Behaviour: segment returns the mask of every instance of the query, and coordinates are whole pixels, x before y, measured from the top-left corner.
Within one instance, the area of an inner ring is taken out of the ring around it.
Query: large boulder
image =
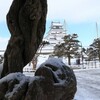
[[[12,4],[7,15],[7,25],[11,35],[9,42],[7,46],[7,48],[4,55],[4,61],[3,70],[1,76],[2,78],[10,73],[17,72],[21,72],[23,71],[23,67],[26,65],[31,61],[34,56],[36,52],[39,47],[39,46],[42,41],[45,31],[46,22],[47,8],[47,0],[13,0]]]
[[[44,63],[40,65],[40,66],[36,71],[34,77],[30,77],[26,76],[21,73],[15,73],[9,74],[9,75],[5,77],[0,80],[0,100],[71,100],[73,99],[77,89],[77,84],[75,76],[73,71],[67,66],[59,59],[57,59],[53,58],[48,60]]]

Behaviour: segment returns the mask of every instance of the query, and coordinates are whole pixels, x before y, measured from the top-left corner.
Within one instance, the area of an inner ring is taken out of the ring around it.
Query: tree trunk
[[[99,60],[100,63],[100,50],[98,54]]]
[[[29,63],[32,59],[36,52],[39,46],[42,41],[43,36],[45,32],[46,17],[47,11],[47,0],[13,0],[13,2],[7,15],[7,22],[8,28],[11,34],[11,37],[8,44],[4,57],[4,61],[3,70],[1,76],[2,77],[10,73],[15,72],[21,72],[23,71],[23,67]]]
[[[71,65],[70,53],[68,56],[68,65]]]

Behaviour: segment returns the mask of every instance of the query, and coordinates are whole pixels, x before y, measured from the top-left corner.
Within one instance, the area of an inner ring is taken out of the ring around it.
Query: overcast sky
[[[100,0],[48,0],[48,5],[47,22],[47,28],[46,32],[48,31],[48,27],[49,27],[51,21],[56,21],[54,20],[60,21],[65,20],[67,24],[66,29],[67,27],[68,33],[77,33],[79,37],[80,41],[82,41],[83,45],[89,45],[93,40],[96,36],[95,32],[96,34],[95,24],[97,21],[98,25],[98,30],[99,32],[100,15],[100,10],[99,12],[100,6]],[[5,49],[6,42],[9,37],[10,37],[6,24],[6,15],[8,11],[11,4],[12,0],[0,0],[0,49],[4,47]]]
[[[78,23],[86,21],[96,21],[100,20],[100,11],[99,13],[100,5],[100,0],[58,0],[60,1],[56,0],[48,0],[48,8],[49,6],[48,13],[48,18],[55,18],[55,17],[60,19],[61,18],[66,19],[66,21],[74,23]]]

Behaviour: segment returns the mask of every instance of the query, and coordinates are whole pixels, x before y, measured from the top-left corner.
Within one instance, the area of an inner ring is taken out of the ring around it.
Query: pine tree
[[[70,58],[74,56],[72,55],[77,55],[78,53],[79,47],[81,47],[81,45],[79,45],[79,42],[81,42],[77,39],[78,35],[76,34],[71,34],[73,35],[68,35],[63,38],[64,40],[64,42],[60,44],[57,44],[54,48],[54,55],[60,57],[62,57],[63,56],[68,58],[68,64],[71,65],[71,61],[70,60],[72,59]]]

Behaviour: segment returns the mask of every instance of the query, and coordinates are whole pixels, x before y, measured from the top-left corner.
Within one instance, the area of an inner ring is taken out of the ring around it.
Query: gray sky
[[[66,19],[66,21],[74,23],[78,23],[86,21],[92,21],[90,20],[95,21],[100,21],[100,11],[99,13],[100,5],[100,0],[48,0],[48,19],[50,19],[55,18],[55,17],[60,19],[61,18]]]
[[[94,20],[95,21],[100,21],[100,11],[99,13],[100,5],[100,0],[47,0],[48,2],[48,13],[47,18],[50,19],[59,19],[61,18],[67,20],[69,23],[69,21],[73,23],[74,22],[78,23],[81,22]],[[5,19],[6,13],[7,13],[12,1],[13,0],[0,0],[0,21],[4,21]]]

